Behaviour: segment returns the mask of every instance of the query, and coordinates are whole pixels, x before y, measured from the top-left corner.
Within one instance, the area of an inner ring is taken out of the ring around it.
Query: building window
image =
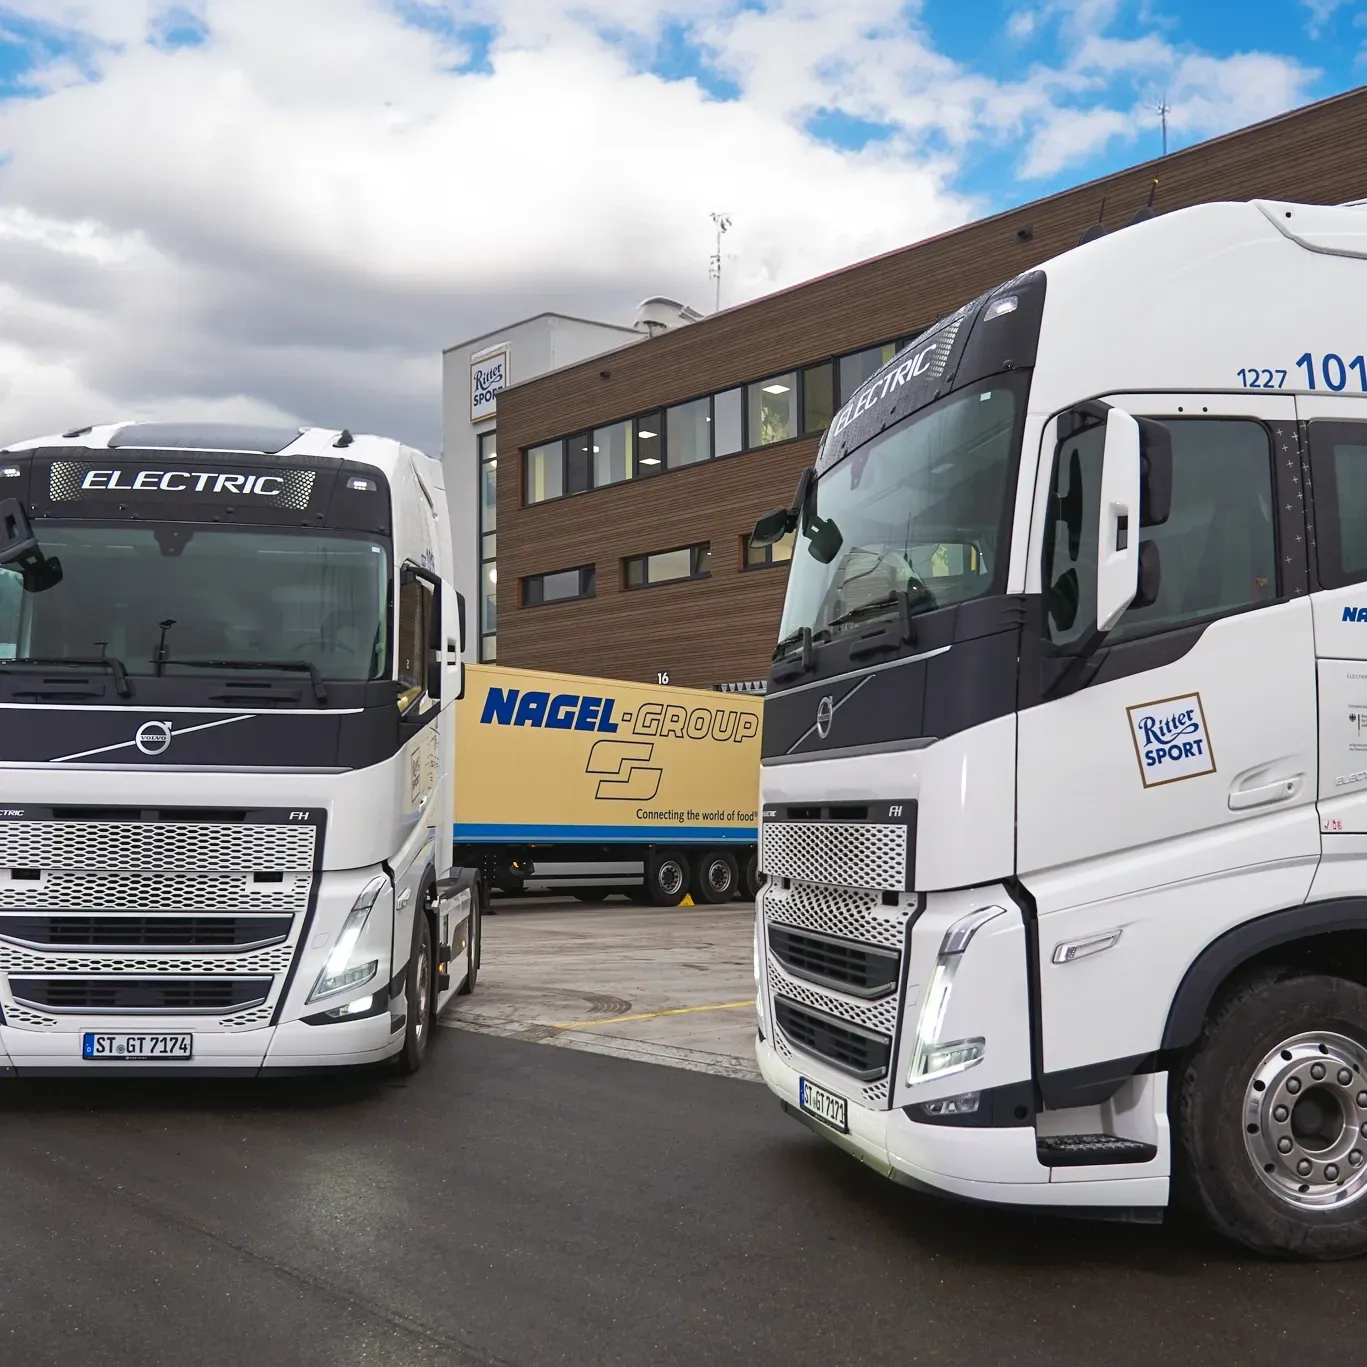
[[[639,477],[649,477],[663,472],[665,459],[664,412],[657,411],[639,417],[635,420],[634,431],[637,473]]]
[[[742,569],[749,570],[777,564],[783,564],[791,561],[795,542],[795,532],[789,532],[778,542],[771,545],[760,546],[752,545],[749,534],[742,538]]]
[[[593,451],[593,487],[603,487],[632,479],[634,470],[631,423],[624,421],[594,430],[592,435]]]
[[[628,590],[658,584],[710,576],[711,557],[710,543],[700,543],[692,546],[630,558],[624,561],[624,581]]]
[[[834,396],[834,364],[830,361],[804,369],[802,380],[803,404],[802,429],[804,434],[819,433],[829,426],[835,411]]]
[[[592,485],[592,465],[589,434],[583,433],[566,440],[564,490],[567,495],[587,491]]]
[[[525,454],[524,503],[529,505],[560,497],[564,492],[564,442],[558,440],[528,449]]]
[[[743,417],[743,391],[739,388],[715,394],[713,402],[714,456],[721,457],[731,455],[744,449]]]
[[[523,608],[590,597],[595,594],[595,566],[588,565],[561,571],[528,576],[522,580],[521,601]]]
[[[712,419],[710,398],[703,398],[667,409],[666,418],[667,457],[669,468],[673,469],[702,462],[712,458]]]
[[[797,396],[797,377],[795,372],[789,372],[747,386],[748,445],[752,448],[764,446],[787,440],[799,435]]]
[[[843,405],[849,401],[860,387],[889,361],[893,359],[897,351],[897,343],[888,343],[844,356],[839,359],[839,403]]]
[[[497,475],[497,432],[491,431],[478,435],[478,448],[480,491],[479,509],[481,593],[476,628],[479,634],[478,658],[483,662],[496,660],[496,579]]]

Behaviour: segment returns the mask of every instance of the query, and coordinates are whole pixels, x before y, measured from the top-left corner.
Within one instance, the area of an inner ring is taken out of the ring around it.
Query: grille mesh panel
[[[881,905],[878,893],[814,886],[803,883],[795,883],[785,889],[769,883],[759,893],[766,922],[812,930],[850,940],[900,950],[904,943],[906,927],[914,908],[910,906],[886,907]]]
[[[16,999],[37,1007],[64,1012],[153,1012],[169,1014],[220,1010],[237,1006],[245,1007],[264,1001],[273,986],[270,978],[231,980],[201,978],[170,980],[127,978],[53,978],[35,977],[12,980],[11,987]]]
[[[287,872],[279,883],[256,883],[245,873],[164,874],[147,872],[109,873],[71,870],[48,872],[44,867],[42,880],[14,879],[0,870],[0,910],[171,912],[231,912],[245,914],[299,914],[307,908],[312,875]]]
[[[223,956],[202,953],[191,955],[168,953],[141,955],[133,953],[91,954],[36,951],[0,943],[0,973],[10,974],[21,973],[81,974],[107,976],[210,977],[214,978],[285,972],[293,956],[294,946],[287,944],[249,953]]]
[[[313,826],[116,821],[68,822],[0,821],[0,867],[136,873],[151,869],[171,873],[279,871],[305,871],[313,868],[315,833]]]
[[[905,889],[907,878],[907,827],[902,825],[832,821],[812,822],[764,822],[761,828],[760,868],[771,878],[782,878],[846,888]]]

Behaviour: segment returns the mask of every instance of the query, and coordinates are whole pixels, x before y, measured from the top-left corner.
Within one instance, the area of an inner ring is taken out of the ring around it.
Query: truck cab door
[[[1313,517],[1310,523],[1312,595],[1317,660],[1320,742],[1319,813],[1324,849],[1311,900],[1363,895],[1367,882],[1367,758],[1367,398],[1317,393],[1297,397],[1297,408],[1308,453],[1309,483],[1313,491]],[[1325,357],[1321,376],[1329,382],[1336,378],[1335,357]]]
[[[1233,924],[1305,900],[1318,862],[1316,684],[1294,403],[1290,395],[1117,395],[1108,403],[1167,425],[1173,443],[1172,509],[1164,524],[1131,530],[1157,548],[1161,571],[1154,602],[1127,610],[1094,657],[1070,669],[1066,656],[1094,632],[1103,425],[1049,424],[1044,436],[1027,582],[1042,599],[1038,670],[1023,665],[1018,745],[1017,869],[1037,911],[1044,1080],[1066,1071],[1145,1055],[1159,1047],[1169,1004],[1187,967],[1204,946]]]

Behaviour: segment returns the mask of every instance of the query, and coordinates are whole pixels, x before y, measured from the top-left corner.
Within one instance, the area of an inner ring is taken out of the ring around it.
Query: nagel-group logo
[[[664,776],[665,752],[659,751],[656,742],[667,739],[732,745],[756,738],[759,732],[759,718],[754,712],[733,706],[686,705],[653,701],[623,706],[620,699],[609,696],[530,690],[492,686],[487,689],[480,717],[481,725],[587,732],[619,738],[594,740],[585,763],[585,774],[596,779],[595,798],[608,801],[649,802],[657,797]]]

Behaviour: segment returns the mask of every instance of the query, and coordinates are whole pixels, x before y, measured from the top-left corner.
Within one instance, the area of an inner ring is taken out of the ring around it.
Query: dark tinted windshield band
[[[31,516],[70,519],[190,521],[342,529],[389,535],[391,531],[387,480],[373,466],[306,456],[278,459],[249,453],[138,449],[111,450],[69,447],[6,454],[4,467],[14,473],[0,479],[0,497],[12,492],[26,503]]]

